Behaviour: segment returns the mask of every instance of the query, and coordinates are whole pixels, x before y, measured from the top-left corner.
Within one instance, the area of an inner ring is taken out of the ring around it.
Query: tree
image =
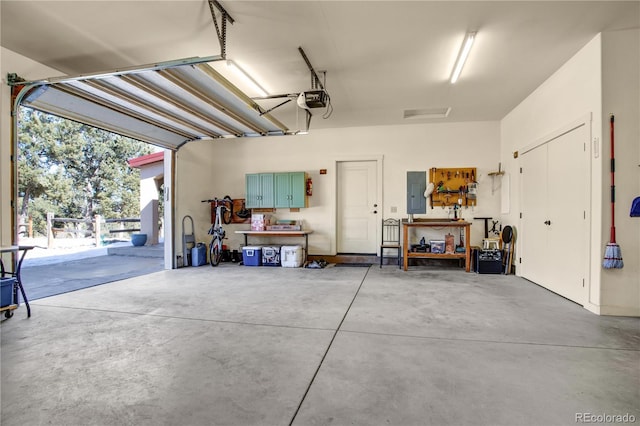
[[[19,124],[18,169],[18,188],[22,198],[20,213],[24,216],[31,215],[34,220],[34,228],[41,233],[45,233],[43,218],[46,218],[47,209],[59,217],[83,218],[89,223],[97,213],[106,218],[139,217],[139,170],[130,168],[126,161],[132,158],[151,153],[152,149],[148,144],[86,125],[22,107]]]

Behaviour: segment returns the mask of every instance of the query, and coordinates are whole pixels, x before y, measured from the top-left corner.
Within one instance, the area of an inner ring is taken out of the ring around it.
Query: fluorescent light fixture
[[[245,71],[234,62],[231,60],[227,60],[227,67],[238,76],[247,84],[257,92],[259,96],[264,97],[268,96],[267,91],[254,79]]]
[[[475,40],[476,32],[470,32],[466,34],[466,35],[457,58],[450,80],[452,84],[456,83],[460,75],[466,60],[469,54],[474,41]]]

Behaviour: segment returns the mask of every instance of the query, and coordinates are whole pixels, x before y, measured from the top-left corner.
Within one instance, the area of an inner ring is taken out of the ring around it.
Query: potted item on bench
[[[143,246],[146,244],[147,238],[147,234],[139,233],[133,233],[131,237],[131,241],[134,247],[135,246]]]

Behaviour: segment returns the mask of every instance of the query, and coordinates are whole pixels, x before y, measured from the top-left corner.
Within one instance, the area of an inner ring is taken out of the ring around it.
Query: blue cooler
[[[192,266],[201,266],[207,264],[207,246],[203,243],[199,243],[191,249],[191,258]]]
[[[246,266],[261,266],[262,262],[262,248],[258,246],[244,246],[243,249],[243,264]]]
[[[13,287],[16,280],[15,278],[0,278],[0,307],[5,307],[13,304]]]

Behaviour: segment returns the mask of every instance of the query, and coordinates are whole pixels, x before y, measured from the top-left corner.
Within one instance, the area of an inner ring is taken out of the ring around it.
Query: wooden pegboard
[[[233,214],[231,218],[231,223],[250,223],[250,217],[244,218],[237,216],[237,212],[241,211],[241,209],[245,208],[245,199],[233,199]],[[214,202],[210,203],[211,207],[210,211],[211,213],[211,223],[213,224],[215,222],[216,210]]]
[[[457,203],[463,207],[477,205],[477,193],[475,189],[477,182],[476,168],[468,167],[460,167],[458,168],[431,168],[429,172],[429,182],[434,184],[434,189],[429,198],[431,203],[432,208],[436,206],[453,206]]]

